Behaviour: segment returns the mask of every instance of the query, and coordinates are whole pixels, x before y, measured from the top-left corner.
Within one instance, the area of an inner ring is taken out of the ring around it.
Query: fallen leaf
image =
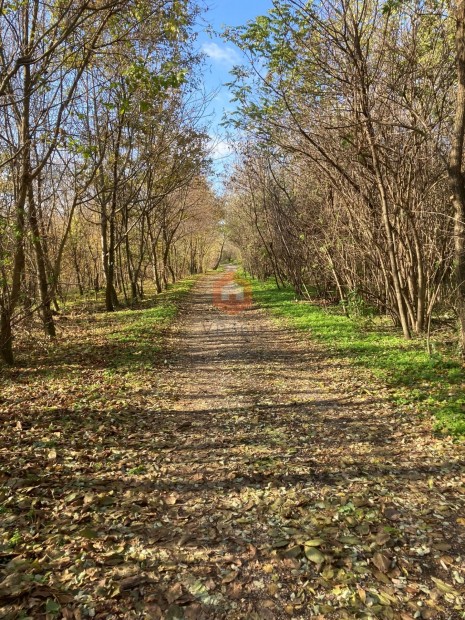
[[[325,542],[321,539],[317,538],[315,539],[311,539],[304,542],[304,547],[319,547]]]
[[[231,571],[227,574],[225,576],[222,580],[223,585],[224,584],[228,584],[235,580],[236,579],[238,575],[238,571],[233,571],[235,570]]]
[[[166,614],[166,620],[184,620],[185,616],[183,608],[177,605],[173,604],[169,608]]]
[[[439,590],[445,593],[449,593],[454,595],[455,596],[459,596],[459,592],[456,590],[450,585],[438,578],[432,577],[431,578],[434,583],[435,583]]]
[[[380,553],[375,553],[372,560],[373,564],[383,573],[386,573],[389,569],[391,565],[391,561],[387,556]]]
[[[121,591],[125,591],[130,590],[145,584],[148,580],[147,576],[143,575],[135,575],[122,579],[119,583],[119,587]]]
[[[325,557],[317,548],[313,547],[305,547],[305,554],[307,558],[307,559],[316,564],[321,564],[325,561]]]
[[[172,586],[167,590],[165,595],[167,600],[169,604],[173,603],[181,597],[183,593],[181,584],[178,582]]]
[[[13,573],[4,578],[4,580],[0,582],[0,597],[8,598],[9,597],[17,597],[25,594],[29,592],[34,588],[35,584],[31,579],[24,575]]]
[[[84,538],[90,539],[94,539],[98,537],[98,535],[97,531],[91,528],[87,527],[79,531],[79,535]]]

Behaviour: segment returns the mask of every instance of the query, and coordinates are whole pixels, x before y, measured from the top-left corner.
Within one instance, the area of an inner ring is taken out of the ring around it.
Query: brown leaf
[[[379,546],[384,546],[390,539],[390,535],[388,532],[384,531],[380,531],[376,536],[375,541]]]
[[[30,580],[28,580],[22,575],[18,575],[16,572],[7,576],[0,584],[0,597],[8,598],[9,597],[13,598],[21,596],[29,592],[34,588],[36,584]]]
[[[222,580],[222,584],[227,584],[232,582],[236,579],[238,575],[238,571],[232,570],[234,571],[230,571]]]
[[[383,573],[389,572],[388,571],[391,565],[391,561],[387,556],[380,553],[375,553],[375,554],[372,559],[373,564]]]
[[[172,586],[168,589],[165,595],[168,602],[168,603],[172,604],[182,596],[182,587],[180,583],[178,582]]]
[[[249,544],[247,548],[248,548],[248,555],[251,559],[252,558],[256,557],[257,553],[257,549],[254,545],[250,544]]]
[[[386,518],[392,521],[396,521],[400,520],[401,516],[400,512],[394,507],[388,507],[384,509],[384,514]]]
[[[237,582],[232,584],[228,590],[228,594],[230,598],[234,599],[238,599],[242,597],[242,592],[243,592],[242,588],[242,584],[241,584]]]
[[[185,620],[198,620],[201,616],[202,607],[199,603],[195,603],[185,608],[184,614]]]
[[[130,590],[145,584],[148,580],[147,576],[143,575],[136,575],[122,579],[119,583],[119,587],[121,591],[125,591]]]

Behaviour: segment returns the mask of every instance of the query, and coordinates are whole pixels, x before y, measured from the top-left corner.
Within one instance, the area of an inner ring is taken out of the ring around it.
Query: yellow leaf
[[[456,596],[459,596],[459,594],[452,586],[441,580],[437,578],[433,577],[431,577],[432,581],[435,583],[439,590],[445,593],[450,593]]]
[[[366,593],[364,589],[359,586],[358,585],[357,590],[359,597],[363,604],[365,604],[366,600]]]
[[[324,541],[321,539],[312,539],[304,542],[304,546],[307,547],[318,547],[322,545]]]

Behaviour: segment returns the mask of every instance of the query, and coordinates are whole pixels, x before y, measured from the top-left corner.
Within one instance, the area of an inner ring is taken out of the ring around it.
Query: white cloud
[[[210,150],[213,160],[218,160],[222,159],[227,158],[233,154],[233,149],[231,145],[225,140],[211,139],[209,145]]]
[[[209,43],[204,43],[201,48],[204,53],[210,58],[215,61],[219,63],[230,65],[236,64],[240,62],[240,58],[238,54],[232,47],[224,46],[220,46],[213,42]]]

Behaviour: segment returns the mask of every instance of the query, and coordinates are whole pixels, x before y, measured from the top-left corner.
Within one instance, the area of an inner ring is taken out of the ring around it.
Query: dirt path
[[[451,442],[433,438],[428,428],[422,428],[407,414],[398,412],[388,403],[382,389],[371,386],[375,393],[368,395],[347,366],[272,321],[256,307],[232,316],[212,306],[212,291],[222,276],[204,277],[194,291],[172,337],[167,373],[176,390],[160,434],[172,433],[160,479],[166,502],[166,569],[163,573],[170,610],[167,617],[216,618],[463,618],[463,581],[465,577],[465,532],[463,450]]]

